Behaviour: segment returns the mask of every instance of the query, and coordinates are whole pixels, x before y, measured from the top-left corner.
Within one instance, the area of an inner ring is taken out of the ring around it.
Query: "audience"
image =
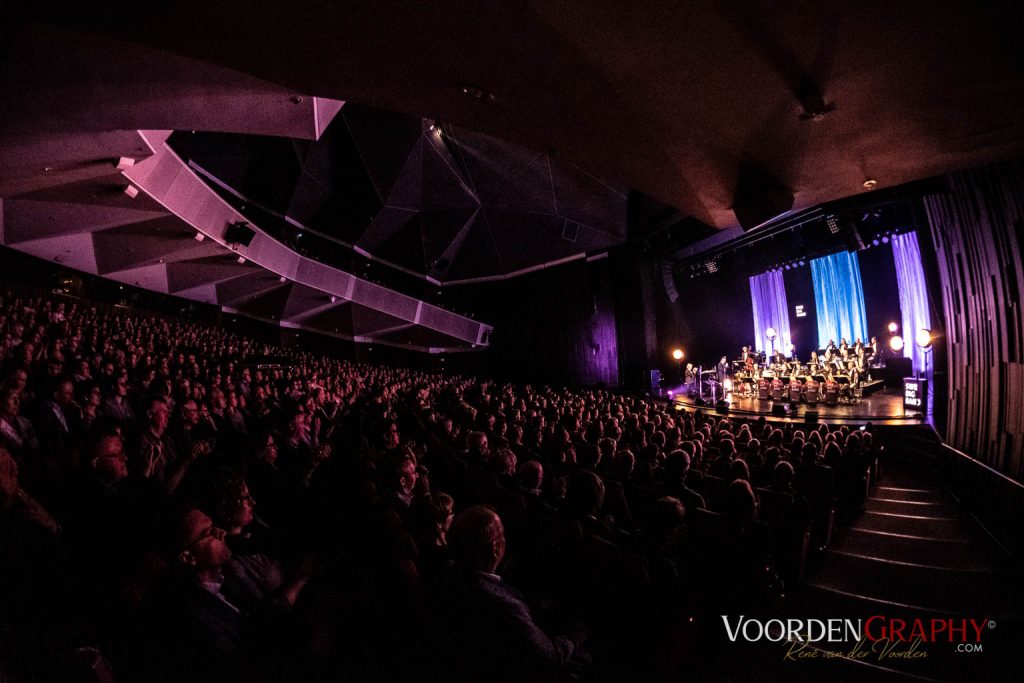
[[[824,538],[837,499],[857,505],[858,478],[881,451],[877,437],[822,425],[810,431],[689,411],[613,392],[501,385],[473,378],[358,364],[255,342],[211,326],[101,306],[6,293],[0,300],[0,609],[0,671],[37,672],[83,648],[98,648],[117,681],[385,679],[419,677],[426,666],[458,680],[556,679],[590,669],[679,676],[680,633],[699,616],[767,604],[782,596],[774,567],[792,568],[792,552],[808,525]],[[760,519],[759,498],[773,514]]]

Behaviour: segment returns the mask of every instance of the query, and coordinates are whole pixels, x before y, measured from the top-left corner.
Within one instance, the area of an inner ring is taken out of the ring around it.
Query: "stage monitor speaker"
[[[791,190],[778,181],[773,175],[753,161],[743,161],[739,167],[735,194],[732,208],[740,225],[744,231],[748,231],[790,210],[794,203],[795,198]]]
[[[814,410],[807,410],[804,415],[806,423],[811,424],[818,422],[818,411]]]
[[[246,222],[240,221],[228,225],[224,235],[224,239],[227,244],[232,245],[236,244],[247,247],[250,245],[256,233]]]
[[[729,402],[724,400],[719,400],[716,404],[715,408],[717,413],[728,414],[729,412]]]
[[[786,405],[779,403],[774,403],[772,407],[772,416],[786,416]]]

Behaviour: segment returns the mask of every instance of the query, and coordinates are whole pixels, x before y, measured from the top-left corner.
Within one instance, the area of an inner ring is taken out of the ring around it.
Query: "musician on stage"
[[[831,363],[834,359],[837,353],[837,349],[834,340],[830,339],[824,350],[824,359],[826,363]]]
[[[812,374],[816,373],[820,369],[821,361],[818,356],[817,351],[812,351],[810,355],[809,366],[809,372]]]
[[[838,348],[840,357],[845,361],[849,353],[850,348],[848,343],[845,338],[841,338],[840,343]]]
[[[697,370],[692,363],[687,363],[685,367],[684,380],[686,386],[695,388],[697,379]]]
[[[867,362],[869,365],[875,363],[879,358],[879,351],[880,353],[879,343],[876,336],[872,336],[869,344],[866,348]]]
[[[722,356],[716,367],[717,380],[724,385],[725,380],[730,376],[730,365],[727,356]]]

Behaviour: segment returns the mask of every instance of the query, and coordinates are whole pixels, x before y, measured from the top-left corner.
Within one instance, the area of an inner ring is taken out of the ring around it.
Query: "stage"
[[[765,417],[774,421],[806,423],[808,411],[816,411],[818,421],[840,424],[862,424],[869,421],[878,425],[917,425],[927,423],[924,413],[904,408],[902,391],[898,389],[883,389],[849,404],[841,403],[832,407],[819,402],[815,407],[802,403],[791,404],[787,401],[764,400],[730,393],[726,399],[729,403],[728,414],[750,418]],[[709,412],[717,411],[710,395],[704,397],[705,405],[701,405],[696,397],[690,397],[680,388],[672,393],[671,401],[676,405],[688,409],[702,409]],[[786,411],[781,414],[772,411],[773,409]]]

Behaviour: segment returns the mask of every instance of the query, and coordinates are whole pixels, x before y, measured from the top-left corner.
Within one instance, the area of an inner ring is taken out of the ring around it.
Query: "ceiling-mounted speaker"
[[[740,225],[744,231],[749,231],[789,211],[793,206],[795,197],[790,189],[785,186],[761,166],[753,162],[746,161],[740,163],[733,205],[733,210]]]
[[[247,223],[243,221],[228,224],[224,237],[225,242],[229,245],[239,245],[247,247],[250,245],[256,233]]]

